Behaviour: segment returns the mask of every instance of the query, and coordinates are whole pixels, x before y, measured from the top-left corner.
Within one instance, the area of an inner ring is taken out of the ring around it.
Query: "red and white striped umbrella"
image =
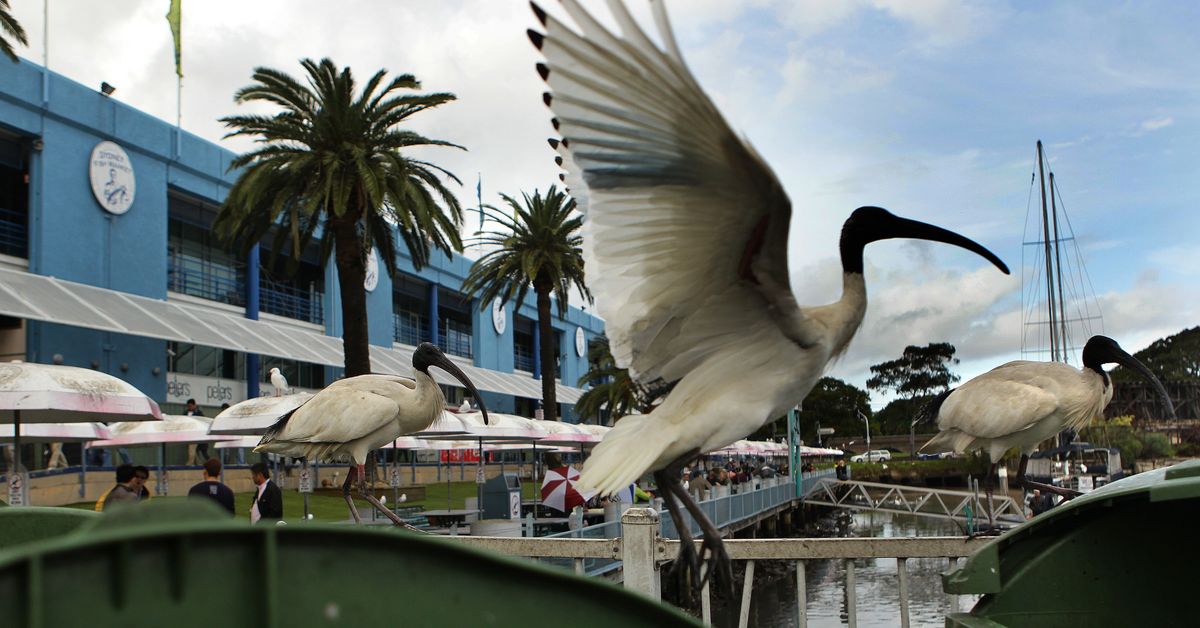
[[[551,468],[546,471],[541,488],[542,503],[546,506],[567,513],[576,506],[583,504],[597,492],[593,490],[580,491],[575,485],[579,478],[579,471],[570,466]]]

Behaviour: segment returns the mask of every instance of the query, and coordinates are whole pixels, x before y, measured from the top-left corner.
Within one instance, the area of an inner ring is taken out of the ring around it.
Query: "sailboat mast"
[[[1053,225],[1055,260],[1058,288],[1057,292],[1059,325],[1061,332],[1059,336],[1060,353],[1064,363],[1069,362],[1069,356],[1067,344],[1067,327],[1062,272],[1062,264],[1060,254],[1060,240],[1057,217],[1054,174],[1052,170],[1049,174],[1050,200],[1050,209]]]
[[[1045,264],[1046,268],[1047,303],[1049,322],[1051,353],[1051,361],[1057,362],[1059,358],[1059,349],[1057,339],[1057,323],[1055,311],[1053,263],[1051,257],[1051,245],[1050,222],[1048,214],[1046,187],[1044,172],[1042,142],[1038,139],[1037,146],[1039,181],[1041,193],[1042,221]]]

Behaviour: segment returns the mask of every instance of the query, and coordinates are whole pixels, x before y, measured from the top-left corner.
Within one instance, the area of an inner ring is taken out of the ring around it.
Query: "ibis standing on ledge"
[[[989,496],[1000,458],[1011,448],[1019,449],[1021,457],[1015,483],[1027,489],[1038,489],[1071,498],[1079,494],[1066,488],[1029,481],[1025,477],[1029,457],[1040,443],[1068,429],[1079,430],[1101,416],[1113,395],[1112,379],[1102,368],[1104,364],[1115,363],[1128,367],[1146,379],[1165,400],[1169,416],[1174,419],[1173,405],[1163,385],[1146,366],[1123,350],[1114,339],[1097,335],[1089,339],[1082,352],[1082,370],[1060,362],[1013,361],[988,371],[937,397],[922,410],[917,422],[936,421],[938,432],[920,451],[937,452],[951,450],[958,452],[982,450],[992,462],[986,482]]]
[[[639,385],[675,385],[665,400],[649,414],[623,417],[585,462],[579,483],[612,495],[652,470],[681,537],[680,566],[689,566],[693,591],[715,570],[727,587],[733,581],[721,534],[682,487],[679,471],[702,453],[726,446],[785,414],[806,396],[831,360],[844,351],[862,321],[866,305],[862,250],[867,243],[890,238],[914,238],[954,244],[979,254],[1007,273],[1005,265],[986,248],[960,235],[870,206],[856,209],[843,226],[840,243],[844,290],[840,301],[820,307],[800,307],[792,293],[787,258],[792,207],[779,181],[754,149],[732,131],[686,67],[673,38],[662,2],[651,3],[665,52],[652,42],[620,2],[609,2],[623,36],[613,35],[573,0],[561,4],[582,32],[577,32],[533,5],[545,32],[529,31],[529,37],[546,59],[537,69],[552,91],[544,95],[562,139],[550,141],[567,173],[564,178],[586,219],[582,233],[588,279],[616,361]],[[699,556],[695,551],[680,502],[700,525],[705,539]],[[710,569],[700,576],[700,557],[709,551]]]
[[[478,402],[485,424],[489,421],[487,411],[476,388],[459,367],[452,362],[435,345],[425,342],[418,346],[412,357],[414,379],[393,375],[371,374],[342,379],[330,384],[294,410],[284,415],[267,431],[254,451],[274,453],[294,457],[324,461],[350,458],[351,465],[343,486],[343,494],[355,521],[361,521],[350,494],[350,488],[356,479],[360,495],[386,515],[397,525],[406,526],[402,520],[367,491],[365,464],[371,452],[402,436],[424,430],[443,414],[445,400],[438,385],[428,372],[430,366],[438,367],[456,377]]]

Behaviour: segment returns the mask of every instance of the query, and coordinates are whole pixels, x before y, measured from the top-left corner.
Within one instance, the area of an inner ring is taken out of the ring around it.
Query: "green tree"
[[[913,421],[922,405],[917,401],[948,389],[951,384],[960,380],[960,376],[951,372],[949,366],[960,362],[954,356],[956,349],[951,343],[942,342],[919,346],[908,345],[900,358],[871,366],[872,377],[865,383],[869,390],[892,390],[906,402],[902,407],[909,414],[904,419],[908,423],[898,432],[908,431],[912,435],[915,428]],[[894,430],[898,421],[893,418],[887,422]],[[915,441],[909,447],[915,455]]]
[[[1194,327],[1155,341],[1146,348],[1133,355],[1144,364],[1163,382],[1200,382],[1200,327]],[[1123,367],[1117,367],[1111,373],[1113,380],[1123,384],[1130,383],[1145,384],[1141,375]]]
[[[802,402],[798,419],[801,438],[805,443],[815,445],[818,441],[816,428],[834,428],[835,437],[848,437],[860,441],[865,441],[865,427],[855,411],[860,411],[869,417],[872,434],[876,434],[880,425],[872,418],[869,393],[853,385],[832,377],[822,377]],[[786,417],[782,417],[758,430],[751,438],[769,438],[787,433]],[[830,437],[822,437],[826,442]]]
[[[540,342],[540,362],[544,419],[557,420],[557,403],[555,387],[557,359],[552,322],[551,295],[555,296],[558,316],[565,315],[572,285],[591,304],[592,296],[585,283],[580,231],[583,217],[575,213],[576,202],[552,185],[543,196],[536,189],[532,195],[523,194],[523,202],[506,195],[501,195],[512,215],[486,206],[486,217],[500,225],[499,230],[483,232],[479,241],[493,249],[474,263],[463,285],[466,294],[480,294],[479,307],[485,310],[494,299],[522,303],[531,285],[536,296]]]
[[[20,61],[9,38],[13,39],[23,45],[28,46],[27,36],[23,28],[11,13],[9,0],[0,0],[0,46],[0,50],[14,63]]]
[[[410,116],[456,99],[449,93],[415,94],[404,91],[419,89],[421,84],[409,73],[387,79],[386,69],[373,74],[358,94],[350,68],[340,70],[327,58],[317,62],[307,59],[300,61],[307,74],[307,86],[284,72],[264,67],[255,68],[252,84],[235,93],[236,103],[265,102],[283,109],[272,116],[251,114],[221,118],[230,132],[226,135],[254,137],[258,147],[234,159],[230,169],[242,169],[216,219],[217,232],[245,252],[270,235],[276,255],[290,240],[292,261],[317,237],[323,262],[333,255],[338,272],[344,330],[345,368],[347,377],[371,372],[364,284],[366,259],[373,245],[378,250],[390,275],[395,275],[395,232],[399,232],[417,269],[426,265],[433,248],[448,253],[463,249],[458,232],[462,212],[456,199],[442,183],[442,176],[459,183],[452,173],[429,162],[404,156],[401,151],[418,146],[462,147],[399,128]]]
[[[589,370],[578,380],[578,385],[588,387],[575,404],[575,411],[582,419],[595,418],[599,424],[606,416],[614,422],[629,414],[648,412],[659,397],[637,385],[628,374],[627,370],[617,366],[611,352],[607,337],[599,336],[589,341],[588,354]]]
[[[912,418],[916,417],[923,406],[933,398],[924,395],[910,398],[897,398],[888,403],[885,407],[875,414],[879,427],[879,433],[892,435],[910,433]]]

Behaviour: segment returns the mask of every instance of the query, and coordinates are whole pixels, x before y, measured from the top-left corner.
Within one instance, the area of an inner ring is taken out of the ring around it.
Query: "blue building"
[[[294,267],[264,246],[240,260],[215,239],[210,225],[237,175],[228,169],[233,153],[25,60],[19,65],[0,61],[0,361],[18,359],[99,369],[125,379],[162,404],[165,412],[179,412],[185,399],[195,397],[210,417],[223,405],[257,395],[270,367],[279,367],[296,389],[319,389],[340,375],[342,326],[335,267],[321,263],[314,247]],[[439,344],[474,380],[490,409],[534,417],[541,386],[534,357],[539,352],[534,302],[483,307],[459,290],[472,262],[461,256],[435,256],[430,265],[418,272],[401,250],[394,280],[381,271],[366,287],[373,371],[408,374],[413,345],[426,340]],[[574,422],[572,406],[581,391],[574,385],[587,368],[587,341],[604,331],[600,319],[572,307],[564,318],[556,318],[560,415]],[[464,392],[445,378],[447,401],[458,405]]]

